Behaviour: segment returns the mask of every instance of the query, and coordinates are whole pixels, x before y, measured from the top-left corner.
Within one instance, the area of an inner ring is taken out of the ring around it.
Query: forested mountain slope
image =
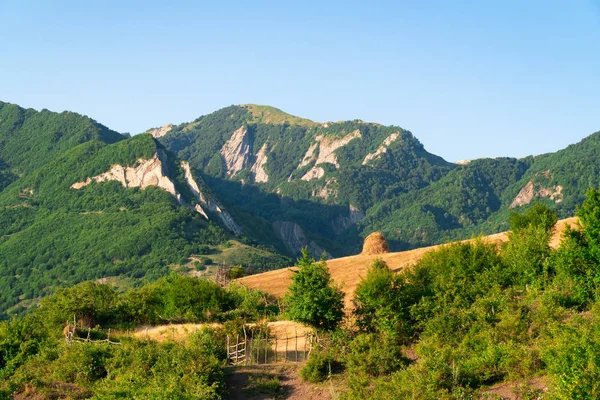
[[[320,124],[286,114],[279,110],[267,106],[246,105],[228,107],[188,123],[162,129],[160,141],[168,148],[206,174],[210,186],[224,199],[273,223],[273,230],[285,241],[290,252],[298,255],[301,245],[315,241],[313,253],[319,253],[321,248],[337,256],[348,253],[360,240],[356,234],[354,224],[363,218],[365,211],[384,200],[425,187],[439,179],[456,167],[440,158],[427,152],[419,141],[409,132],[399,127],[367,123],[359,120]],[[342,244],[337,239],[349,230],[353,232]],[[309,239],[304,241],[296,238],[303,235]]]
[[[149,281],[169,273],[173,265],[187,262],[189,256],[209,252],[212,246],[222,245],[232,239],[257,244],[243,234],[244,228],[211,192],[201,178],[187,163],[178,161],[149,135],[141,135],[128,139],[84,117],[70,113],[57,114],[45,111],[39,113],[3,103],[0,130],[2,137],[1,154],[11,181],[0,193],[0,317],[11,307],[18,303],[20,308],[31,305],[33,300],[53,292],[57,286],[71,285],[80,281],[108,277],[130,278],[133,284],[138,279]],[[262,246],[248,262],[273,267],[287,265],[288,261]],[[16,115],[20,128],[7,115]],[[262,222],[249,217],[256,227]]]
[[[306,246],[314,256],[338,257],[358,253],[363,237],[376,230],[387,236],[392,252],[506,230],[509,213],[539,200],[558,210],[560,217],[569,217],[583,200],[586,188],[599,186],[600,132],[555,153],[523,158],[480,159],[458,166],[428,152],[410,132],[398,127],[355,121],[319,123],[290,115],[272,107],[252,105],[230,106],[187,123],[148,130],[147,134],[129,138],[77,113],[27,110],[12,104],[0,102],[0,311],[31,305],[34,299],[52,292],[57,286],[106,277],[121,277],[131,283],[155,279],[182,264],[213,261],[269,269],[286,266]],[[234,248],[221,258],[213,254]]]
[[[600,175],[596,161],[600,152],[600,134],[595,134],[559,152],[520,159],[511,158],[481,159],[459,165],[449,163],[427,152],[423,146],[410,132],[398,127],[368,123],[358,120],[322,124],[292,116],[272,107],[251,105],[231,106],[181,125],[169,125],[151,132],[168,148],[203,172],[218,195],[240,208],[270,221],[274,232],[286,243],[288,252],[297,255],[301,246],[307,246],[315,256],[324,250],[336,257],[357,253],[363,237],[376,230],[383,231],[395,251],[506,230],[509,210],[526,206],[536,199],[558,209],[560,217],[570,216],[582,201],[587,188],[597,186]]]

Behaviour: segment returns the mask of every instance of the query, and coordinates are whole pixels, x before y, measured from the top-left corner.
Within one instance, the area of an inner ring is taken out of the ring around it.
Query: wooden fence
[[[91,339],[91,328],[88,327],[87,333],[87,337],[82,337],[77,334],[78,328],[76,327],[76,323],[75,319],[72,326],[70,322],[71,321],[67,321],[63,332],[65,336],[66,344],[71,345],[76,341],[80,342],[93,343],[106,343],[114,345],[121,345],[121,342],[111,341],[110,338],[111,331],[109,328],[108,330],[106,339],[101,339],[97,340]],[[78,330],[81,332],[81,329]]]
[[[286,332],[285,337],[270,337],[259,334],[253,337],[248,337],[244,329],[243,337],[239,335],[235,337],[227,336],[226,348],[227,352],[228,363],[234,365],[252,365],[302,362],[307,360],[316,342],[314,333],[310,332],[298,334],[297,329],[292,336]]]

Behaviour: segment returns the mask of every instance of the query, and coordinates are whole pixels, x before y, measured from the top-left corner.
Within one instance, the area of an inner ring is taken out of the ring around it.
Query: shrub
[[[318,329],[333,330],[343,318],[343,292],[333,284],[328,268],[324,261],[316,263],[314,258],[310,257],[307,249],[302,249],[302,256],[298,261],[298,270],[294,272],[289,290],[289,294],[286,299],[288,306],[288,313],[291,319],[311,326]]]
[[[313,383],[318,383],[324,381],[329,375],[334,365],[336,364],[333,358],[325,353],[317,351],[314,351],[300,371],[301,378],[305,381]]]
[[[402,352],[402,347],[388,334],[379,334],[370,333],[366,334],[360,334],[354,338],[350,344],[348,354],[346,357],[346,367],[353,383],[360,385],[366,385],[374,377],[389,374],[405,367],[409,361]]]

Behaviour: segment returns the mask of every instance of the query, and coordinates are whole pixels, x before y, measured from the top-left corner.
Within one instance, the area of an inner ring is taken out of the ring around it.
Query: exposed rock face
[[[110,170],[94,177],[88,178],[82,182],[77,182],[71,185],[71,189],[80,189],[88,185],[93,181],[98,183],[109,181],[118,181],[126,188],[138,187],[144,189],[150,186],[156,186],[166,191],[175,197],[180,204],[187,205],[177,190],[173,181],[169,178],[163,161],[166,155],[160,151],[151,158],[147,160],[139,159],[134,166],[124,166],[116,164],[111,166]],[[200,204],[195,205],[193,209],[209,220],[209,217],[202,206],[218,215],[225,226],[234,233],[240,233],[241,229],[229,214],[217,201],[204,194],[195,180],[193,179],[190,168],[188,163],[182,162],[186,181],[191,191]]]
[[[214,213],[218,215],[223,224],[231,231],[236,234],[240,233],[242,229],[231,216],[221,205],[221,204],[209,195],[205,195],[192,175],[189,163],[182,160],[181,165],[184,171],[186,181],[192,193],[200,204],[195,205],[195,209],[208,219],[208,217],[202,206]],[[204,186],[203,181],[201,186]]]
[[[400,133],[398,132],[393,133],[385,139],[380,147],[373,153],[369,153],[363,160],[362,165],[366,165],[370,161],[379,158],[383,153],[387,153],[389,146],[400,137]]]
[[[276,234],[283,242],[288,249],[295,255],[300,255],[302,249],[306,247],[311,255],[316,258],[320,257],[324,250],[313,241],[309,242],[300,226],[294,222],[286,221],[277,221],[272,224],[273,229]],[[332,258],[328,252],[327,257],[328,259]]]
[[[334,220],[332,221],[331,225],[334,230],[337,234],[341,233],[347,229],[352,225],[357,223],[365,218],[365,214],[361,210],[350,204],[349,207],[349,216],[339,216]]]
[[[173,126],[172,124],[167,124],[165,126],[148,130],[146,133],[151,135],[155,138],[157,139],[165,135],[172,130]]]
[[[470,163],[472,161],[470,160],[461,160],[457,161],[453,164],[462,165],[466,165]]]
[[[268,175],[265,169],[265,165],[267,161],[267,143],[265,143],[260,150],[256,156],[256,160],[254,164],[251,169],[252,175],[254,182],[261,183],[265,183],[269,181]]]
[[[308,181],[312,180],[313,179],[319,179],[324,176],[325,172],[323,168],[322,167],[314,166],[307,173],[301,177],[301,180]]]
[[[335,155],[335,151],[349,143],[351,140],[362,137],[359,130],[356,130],[340,139],[334,139],[320,135],[316,137],[316,143],[314,143],[310,146],[298,167],[301,168],[314,162],[313,167],[300,179],[308,181],[321,178],[324,174],[324,170],[320,167],[318,167],[319,164],[330,163],[339,169],[339,164]]]
[[[301,168],[305,166],[310,164],[315,158],[315,152],[318,146],[319,146],[319,142],[318,142],[311,144],[305,155],[297,168]]]
[[[70,188],[79,189],[86,186],[92,182],[118,181],[126,188],[139,187],[143,189],[150,186],[157,186],[172,194],[181,202],[181,196],[176,190],[174,184],[167,175],[161,159],[165,155],[158,153],[148,160],[138,159],[135,166],[122,166],[117,164],[111,166],[110,170],[92,178],[88,178],[86,181],[74,183]]]
[[[533,183],[533,181],[529,181],[520,191],[511,204],[509,208],[513,208],[528,204],[536,197],[548,197],[556,203],[560,203],[563,199],[562,193],[563,187],[559,185],[550,188],[546,188],[537,183]],[[543,176],[548,176],[546,172]]]
[[[220,152],[224,159],[227,174],[230,178],[234,176],[250,164],[251,152],[251,147],[250,138],[246,127],[242,126],[233,133],[229,140],[225,143]]]

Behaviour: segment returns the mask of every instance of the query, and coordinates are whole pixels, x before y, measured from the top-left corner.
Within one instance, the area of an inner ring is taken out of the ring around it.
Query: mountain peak
[[[289,114],[281,110],[271,106],[252,104],[243,104],[240,106],[247,109],[252,115],[252,122],[258,122],[270,124],[280,124],[287,123],[291,125],[298,125],[306,127],[311,127],[319,124],[316,122]]]

